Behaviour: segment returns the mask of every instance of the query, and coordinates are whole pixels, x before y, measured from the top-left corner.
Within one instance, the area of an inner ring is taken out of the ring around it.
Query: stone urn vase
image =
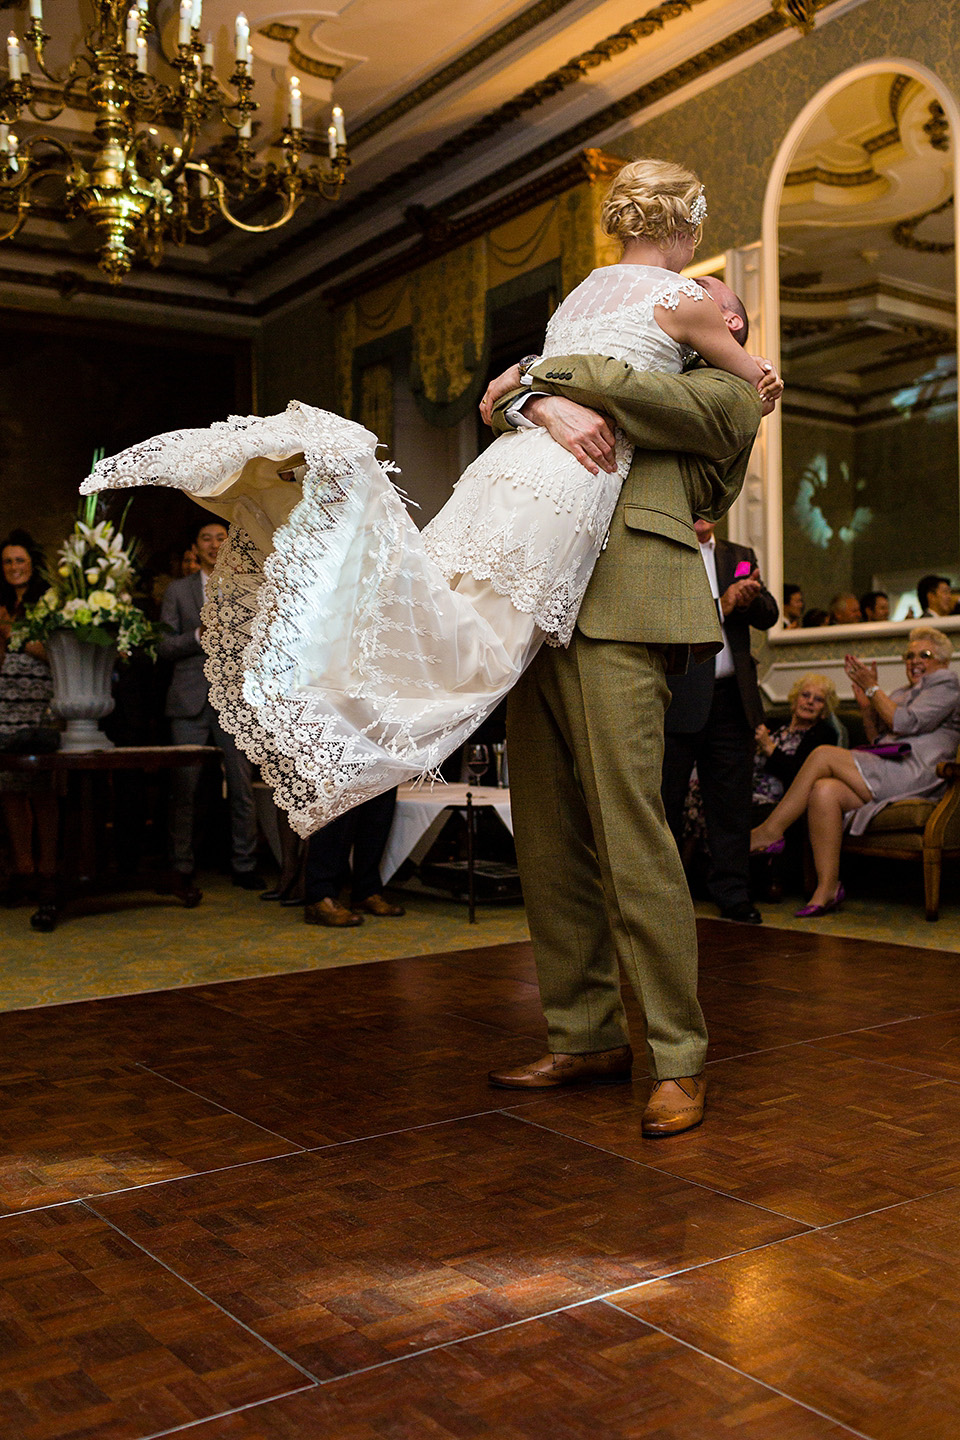
[[[98,721],[113,711],[112,677],[116,654],[116,645],[101,646],[82,641],[69,629],[59,629],[49,634],[46,645],[53,683],[52,711],[67,722],[61,741],[60,749],[69,752],[102,750],[114,747],[114,743],[100,730]]]

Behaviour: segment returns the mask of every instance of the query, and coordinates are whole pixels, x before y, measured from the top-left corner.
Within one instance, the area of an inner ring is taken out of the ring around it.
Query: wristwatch
[[[541,358],[540,354],[530,354],[523,357],[519,362],[520,379],[521,383],[528,386],[532,385],[532,378],[530,372],[536,364],[538,364]]]
[[[875,683],[864,690],[866,698],[871,699],[879,692],[880,688],[879,684]]]

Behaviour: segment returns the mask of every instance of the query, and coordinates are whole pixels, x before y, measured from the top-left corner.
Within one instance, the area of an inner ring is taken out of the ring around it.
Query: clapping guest
[[[45,591],[42,552],[25,530],[13,530],[0,548],[0,745],[9,744],[17,734],[40,726],[53,692],[44,646],[38,642],[28,642],[20,652],[7,649],[12,626]],[[55,880],[58,816],[57,799],[50,774],[0,772],[0,794],[15,867],[2,899],[5,904],[18,904],[35,891],[41,905],[30,922],[38,930],[52,930],[55,923]]]
[[[831,745],[819,746],[807,759],[781,801],[750,837],[753,853],[768,850],[783,838],[785,830],[806,811],[818,883],[809,903],[796,913],[805,919],[837,909],[845,897],[839,878],[839,859],[844,826],[852,811],[851,833],[861,833],[877,811],[894,799],[931,794],[942,786],[936,771],[937,763],[955,756],[960,738],[960,681],[949,667],[952,649],[949,639],[939,630],[921,626],[912,630],[904,658],[908,684],[887,695],[878,685],[876,666],[849,654],[844,662],[870,743],[894,746],[904,741],[910,749],[897,758],[876,753],[847,751]]]

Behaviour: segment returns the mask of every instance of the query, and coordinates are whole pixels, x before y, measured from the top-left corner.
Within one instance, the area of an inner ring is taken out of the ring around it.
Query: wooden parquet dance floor
[[[486,1070],[541,1053],[543,1033],[529,947],[518,944],[0,1015],[0,1437],[4,1440],[138,1440],[175,1434],[193,1440],[740,1440],[957,1440],[960,1430],[960,958],[952,953],[702,921],[702,995],[712,1034],[708,1119],[700,1130],[667,1141],[642,1140],[643,1058],[634,1085],[535,1095],[489,1089]]]

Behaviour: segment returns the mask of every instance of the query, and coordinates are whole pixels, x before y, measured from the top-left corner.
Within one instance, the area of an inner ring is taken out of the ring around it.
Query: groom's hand
[[[552,395],[532,397],[523,408],[525,416],[548,431],[552,438],[570,453],[592,474],[597,475],[600,469],[612,474],[616,472],[614,430],[607,416],[560,396]]]

